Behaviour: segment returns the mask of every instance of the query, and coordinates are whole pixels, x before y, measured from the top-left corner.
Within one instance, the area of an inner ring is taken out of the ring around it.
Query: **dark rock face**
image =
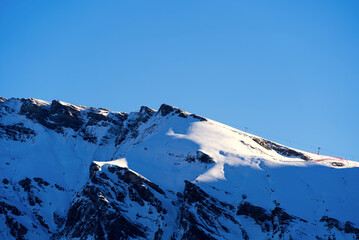
[[[17,192],[22,197],[18,199],[19,202],[12,200],[18,206],[26,207],[26,211],[21,211],[16,207],[9,204],[4,201],[0,201],[0,220],[2,213],[6,218],[5,224],[9,227],[11,235],[18,239],[30,239],[27,235],[30,230],[34,231],[34,229],[42,229],[42,231],[47,231],[50,235],[54,229],[49,226],[49,218],[44,217],[44,212],[41,210],[45,203],[41,198],[45,196],[46,201],[46,194],[56,187],[38,176],[33,178],[25,178],[17,182],[2,181],[7,185]],[[21,223],[20,219],[27,219],[26,223],[31,223],[30,229],[28,225]],[[0,200],[4,197],[0,196]]]
[[[215,162],[212,157],[211,157],[207,154],[201,151],[197,151],[195,155],[196,156],[190,155],[186,156],[185,161],[190,162],[188,163],[194,162],[198,162],[206,164],[211,164],[215,163]]]
[[[94,163],[90,167],[90,181],[82,190],[71,205],[67,216],[64,230],[60,235],[69,238],[82,238],[93,237],[96,239],[125,239],[134,238],[138,239],[151,238],[159,238],[162,234],[161,224],[157,229],[153,229],[153,237],[147,237],[150,233],[139,223],[127,216],[128,209],[134,204],[138,204],[139,212],[152,212],[153,217],[159,221],[167,212],[163,207],[161,202],[156,196],[156,194],[164,195],[164,192],[158,185],[151,182],[126,168],[122,168],[117,166],[109,166],[104,169]],[[136,218],[141,219],[140,214]]]
[[[162,104],[159,109],[158,112],[158,114],[161,114],[162,116],[166,116],[175,111],[177,109],[174,107],[166,104]]]
[[[323,216],[320,220],[320,222],[325,222],[325,225],[329,228],[336,228],[341,231],[343,230],[343,226],[340,222],[339,220],[326,216]]]
[[[89,178],[91,179],[95,177],[97,172],[102,168],[100,166],[93,162],[92,162],[89,169]]]
[[[41,187],[45,186],[49,186],[50,184],[46,181],[41,178],[37,177],[36,178],[35,176],[34,181],[38,183],[37,184]]]
[[[0,138],[3,138],[15,141],[25,142],[34,138],[36,135],[35,131],[29,128],[26,127],[25,128],[23,123],[16,123],[18,124],[14,124],[6,125],[0,124]]]
[[[0,218],[2,215],[5,216],[5,224],[8,228],[10,233],[14,238],[19,239],[25,239],[25,234],[27,233],[28,229],[14,218],[14,216],[22,216],[23,214],[18,208],[7,203],[2,201],[0,201]]]
[[[248,202],[244,202],[239,205],[237,212],[237,215],[242,215],[247,216],[253,219],[257,224],[261,225],[262,231],[272,232],[274,233],[280,232],[279,237],[281,238],[285,236],[287,228],[290,224],[290,222],[299,218],[294,217],[285,212],[282,208],[278,207],[278,206],[269,212],[263,208],[258,206],[255,206]],[[290,235],[286,236],[290,238]]]
[[[150,108],[145,106],[141,106],[140,110],[139,112],[142,117],[142,118],[147,119],[155,114],[156,111]]]
[[[54,187],[57,189],[61,191],[65,191],[65,189],[57,184],[54,184]]]
[[[94,186],[87,185],[80,194],[83,199],[81,199],[73,203],[70,208],[68,213],[63,235],[70,238],[86,238],[86,236],[92,236],[96,239],[124,239],[139,237],[143,238],[145,235],[144,230],[141,226],[134,224],[128,219],[124,217],[121,213],[122,212],[120,207],[113,204],[109,204],[100,189]],[[107,236],[107,238],[105,238],[105,232]]]
[[[331,162],[332,166],[339,167],[343,167],[344,165],[344,163],[338,162],[332,162],[332,164]]]
[[[237,208],[232,205],[222,202],[213,197],[191,182],[186,181],[185,188],[183,195],[179,194],[178,195],[182,202],[179,220],[179,232],[184,234],[182,235],[177,233],[176,238],[185,239],[224,239],[223,232],[230,235],[233,231],[237,232],[240,231],[243,239],[249,239],[248,233],[241,224],[240,216],[245,216],[253,219],[255,223],[261,227],[262,231],[272,237],[276,236],[280,239],[292,239],[291,233],[289,229],[291,224],[293,224],[297,221],[306,222],[306,221],[287,213],[277,205],[274,209],[269,211],[261,207],[253,205],[248,202],[242,202]]]
[[[347,221],[344,226],[344,232],[346,233],[350,233],[355,234],[355,235],[359,240],[359,228],[354,227],[352,222]]]
[[[310,159],[309,157],[302,153],[286,147],[275,143],[265,139],[255,137],[251,137],[253,140],[261,146],[268,150],[272,150],[271,149],[284,156],[289,157],[298,157],[304,160],[309,161]]]
[[[90,126],[109,126],[109,134],[116,135],[124,128],[124,122],[127,118],[127,114],[119,113],[110,113],[108,110],[107,115],[99,113],[106,110],[101,109],[89,108],[85,110],[80,110],[80,108],[71,105],[63,104],[59,101],[54,100],[50,105],[43,105],[39,104],[33,99],[21,99],[22,105],[19,114],[25,116],[29,119],[42,125],[47,128],[55,131],[59,133],[64,133],[64,129],[68,128],[73,130],[86,141],[97,144],[99,140],[91,131]],[[101,139],[100,145],[107,144],[109,136],[104,136],[104,139]],[[30,132],[29,133],[30,134],[34,135],[34,133]],[[23,129],[23,132],[28,129]],[[0,130],[1,132],[1,125]]]
[[[18,240],[22,240],[26,238],[23,236],[27,233],[28,229],[20,223],[18,222],[12,217],[8,215],[6,215],[6,220],[5,222],[8,227],[10,230],[10,234]]]
[[[22,214],[19,210],[19,209],[14,206],[11,205],[6,203],[7,202],[0,201],[0,214],[6,214],[10,213],[17,216],[23,215]]]
[[[228,220],[231,222],[231,226],[241,229],[240,225],[233,216],[234,207],[219,201],[209,195],[197,186],[190,182],[186,181],[180,212],[179,223],[179,232],[185,232],[181,237],[178,233],[176,237],[183,239],[221,239],[220,231],[230,232],[230,228],[225,226]]]
[[[50,129],[54,129],[54,125],[47,122],[50,112],[48,107],[46,106],[40,106],[32,99],[22,99],[23,103],[19,112],[20,115],[24,115],[29,119],[39,123]]]
[[[3,102],[9,100],[0,96],[0,102]]]
[[[101,121],[107,121],[108,119],[109,118],[101,114],[94,112],[89,112],[88,111],[87,116],[89,119],[88,123],[86,124],[89,126],[94,126],[98,125]]]
[[[113,166],[108,168],[108,169],[111,173],[115,173],[119,179],[124,181],[125,183],[130,184],[140,191],[139,192],[143,193],[147,193],[147,195],[149,195],[153,196],[153,194],[152,193],[147,191],[147,188],[143,188],[144,183],[160,194],[165,194],[163,190],[156,184],[151,182],[139,175],[133,172],[126,168],[122,168],[117,166]]]
[[[50,106],[44,105],[39,105],[32,99],[22,99],[23,104],[21,107],[19,114],[24,115],[29,119],[39,123],[45,127],[60,133],[63,133],[63,127],[73,128],[75,131],[78,130],[83,123],[78,116],[78,111],[72,107],[67,106],[63,105],[58,101],[53,100]]]
[[[131,140],[136,139],[139,135],[138,127],[142,125],[140,124],[146,123],[151,117],[155,115],[155,111],[147,107],[142,106],[140,111],[136,114],[134,118],[130,118],[126,117],[127,119],[120,125],[118,133],[118,137],[117,137],[115,142],[117,146],[121,144],[126,140]]]
[[[31,206],[35,206],[35,204],[37,204],[41,206],[42,201],[37,197],[33,190],[33,187],[31,179],[27,178],[23,179],[24,180],[19,181],[19,185],[22,187],[25,192],[27,192],[28,200],[28,201]]]
[[[26,178],[24,179],[20,181],[19,180],[19,185],[23,187],[24,191],[29,192],[31,188],[31,180],[32,179]]]
[[[161,114],[161,116],[166,116],[172,113],[177,115],[178,116],[182,118],[186,118],[189,116],[198,120],[203,121],[207,121],[207,119],[203,117],[199,116],[195,114],[191,114],[187,113],[181,109],[165,104],[162,104],[159,109],[157,114]]]
[[[191,114],[190,116],[201,121],[207,121],[207,119],[203,117],[199,116],[195,114]]]
[[[211,157],[207,154],[204,153],[200,151],[197,151],[197,158],[200,162],[208,164],[216,163],[215,162],[212,157]]]
[[[256,206],[254,206],[248,202],[241,203],[237,211],[237,215],[244,215],[249,217],[255,220],[256,222],[256,223],[260,224],[271,220],[271,217],[264,208]]]
[[[56,123],[56,125],[59,125],[63,127],[75,129],[73,130],[77,131],[84,124],[82,120],[79,117],[79,110],[71,106],[64,105],[62,104],[58,101],[54,100],[51,104],[50,111],[49,120]]]
[[[344,223],[334,218],[332,218],[328,216],[323,216],[319,221],[325,223],[325,225],[329,230],[329,231],[331,234],[331,230],[335,228],[336,229],[342,232],[355,235],[358,240],[359,238],[359,228],[354,227],[353,223],[347,221]],[[335,236],[334,237],[335,239]]]

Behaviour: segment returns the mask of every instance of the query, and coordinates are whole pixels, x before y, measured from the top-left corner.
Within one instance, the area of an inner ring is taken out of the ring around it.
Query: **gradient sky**
[[[80,105],[108,108],[112,110],[128,112],[138,110],[142,104],[157,109],[163,102],[229,125],[242,130],[247,126],[249,132],[299,149],[315,151],[319,145],[324,153],[359,160],[359,0],[335,1],[287,1],[123,1],[11,1],[5,0],[0,2],[0,97],[33,97],[49,101],[56,99]]]

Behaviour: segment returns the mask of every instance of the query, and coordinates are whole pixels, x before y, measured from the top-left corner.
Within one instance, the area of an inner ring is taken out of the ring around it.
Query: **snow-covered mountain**
[[[57,101],[47,102],[34,99],[10,99],[0,98],[0,239],[216,239],[359,239],[359,164],[352,161],[314,154],[290,148],[164,104],[157,111],[142,106],[140,111],[130,113],[114,112],[100,108],[90,108]]]

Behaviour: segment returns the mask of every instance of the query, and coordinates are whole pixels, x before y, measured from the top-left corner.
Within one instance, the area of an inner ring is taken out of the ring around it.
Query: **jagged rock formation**
[[[7,99],[0,96],[0,239],[202,239],[359,239],[359,190],[356,184],[359,180],[358,163],[329,157],[324,157],[287,147],[259,137],[251,135],[199,116],[165,104],[157,111],[144,106],[137,112],[128,113],[114,112],[100,108],[89,108],[54,100],[50,103],[35,99]]]

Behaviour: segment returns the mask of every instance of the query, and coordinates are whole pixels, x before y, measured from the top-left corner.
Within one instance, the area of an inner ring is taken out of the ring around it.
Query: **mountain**
[[[157,111],[144,106],[137,112],[128,113],[115,112],[100,108],[85,107],[57,101],[47,102],[35,99],[0,98],[0,239],[165,239],[359,239],[359,163],[352,161],[300,151],[238,130],[211,120],[164,104]]]

